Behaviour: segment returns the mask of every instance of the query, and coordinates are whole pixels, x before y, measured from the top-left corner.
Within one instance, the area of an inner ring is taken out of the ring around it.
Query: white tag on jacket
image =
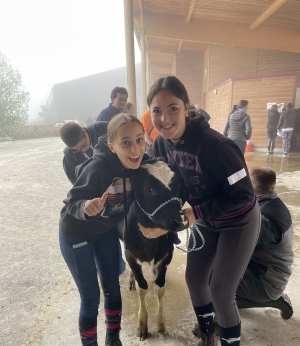
[[[233,185],[234,184],[246,176],[247,174],[244,168],[243,169],[235,173],[227,178],[230,185]]]

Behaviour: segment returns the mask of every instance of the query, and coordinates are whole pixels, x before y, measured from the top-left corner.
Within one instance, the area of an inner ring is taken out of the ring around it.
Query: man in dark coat
[[[97,121],[105,121],[109,122],[114,116],[122,112],[124,109],[127,103],[128,95],[126,88],[122,87],[116,87],[112,90],[111,95],[111,102],[107,108],[103,109],[100,113],[97,118]]]

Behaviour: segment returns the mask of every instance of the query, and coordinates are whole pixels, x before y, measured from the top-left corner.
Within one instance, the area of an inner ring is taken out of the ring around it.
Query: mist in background
[[[46,103],[53,84],[59,83],[113,69],[126,65],[123,1],[119,0],[37,0],[2,0],[0,15],[0,50],[5,53],[11,64],[20,71],[24,87],[30,94],[31,100],[29,106],[29,121],[37,118],[40,106]],[[136,62],[140,62],[140,52],[136,41],[135,48]],[[107,97],[107,104],[109,101],[109,89]]]

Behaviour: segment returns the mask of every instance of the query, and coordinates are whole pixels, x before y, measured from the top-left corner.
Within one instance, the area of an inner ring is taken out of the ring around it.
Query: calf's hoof
[[[137,332],[136,336],[138,337],[140,341],[143,341],[147,339],[148,335],[148,327],[146,326],[142,326],[144,327],[139,327],[137,328]]]
[[[157,332],[158,337],[160,341],[165,341],[169,338],[169,334],[167,330],[163,331],[165,332]]]
[[[128,290],[132,291],[136,290],[136,288],[135,281],[129,281],[128,288]]]

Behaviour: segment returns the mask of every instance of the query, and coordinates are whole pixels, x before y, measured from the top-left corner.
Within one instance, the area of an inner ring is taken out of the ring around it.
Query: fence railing
[[[59,134],[60,133],[54,131],[53,126],[47,125],[39,126],[41,125],[32,125],[34,126],[29,125],[23,126],[25,125],[20,125],[16,126],[1,126],[0,129],[0,140],[14,140],[27,139],[38,138],[58,136]]]

